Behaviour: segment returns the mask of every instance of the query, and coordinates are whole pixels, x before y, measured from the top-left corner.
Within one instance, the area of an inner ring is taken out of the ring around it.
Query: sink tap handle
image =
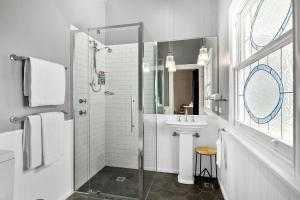
[[[181,122],[181,116],[179,114],[178,119],[178,121]]]
[[[172,136],[177,137],[175,136],[179,136],[179,134],[175,132],[173,132]]]
[[[192,116],[192,122],[195,122],[195,118],[196,117]]]

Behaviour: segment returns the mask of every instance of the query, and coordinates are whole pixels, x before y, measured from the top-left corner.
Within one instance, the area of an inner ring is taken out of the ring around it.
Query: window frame
[[[239,121],[238,118],[238,71],[250,65],[280,49],[281,48],[294,42],[294,31],[295,27],[282,35],[278,38],[272,41],[263,48],[259,50],[247,58],[242,61],[242,36],[241,32],[242,24],[242,11],[247,7],[252,7],[248,5],[256,1],[254,0],[249,1],[245,0],[239,0],[235,8],[233,8],[234,12],[230,27],[231,30],[230,39],[232,47],[231,50],[233,75],[233,79],[232,83],[234,84],[233,95],[234,103],[232,104],[233,108],[233,113],[231,117],[233,124],[234,128],[240,131],[243,131],[244,135],[250,140],[259,145],[267,150],[277,154],[290,168],[294,168],[295,156],[294,148],[295,150],[296,130],[295,128],[296,124],[296,119],[295,114],[297,110],[295,99],[296,97],[296,92],[295,61],[294,64],[294,81],[293,79],[294,87],[294,105],[293,134],[293,146],[279,139],[270,136],[265,133],[255,129]],[[294,18],[293,18],[293,22],[295,25]],[[295,48],[293,44],[294,52]],[[295,51],[294,56],[295,58]],[[294,17],[294,11],[293,14]]]

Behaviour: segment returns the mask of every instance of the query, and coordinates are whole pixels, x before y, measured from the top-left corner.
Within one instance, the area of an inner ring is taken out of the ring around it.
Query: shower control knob
[[[79,113],[79,115],[86,115],[87,113],[87,111],[86,110],[82,111],[84,110],[80,110]]]
[[[82,104],[82,103],[86,104],[87,103],[87,99],[79,99],[79,103]]]

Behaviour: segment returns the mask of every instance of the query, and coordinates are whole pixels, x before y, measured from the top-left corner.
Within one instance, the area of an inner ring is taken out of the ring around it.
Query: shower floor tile
[[[86,182],[83,186],[79,188],[78,192],[87,192],[91,189],[94,192],[98,192],[102,193],[115,195],[125,197],[134,198],[138,198],[138,170],[134,169],[123,168],[113,167],[106,166],[90,179],[90,182]],[[150,187],[156,172],[146,171],[144,173],[145,179],[144,177],[145,183],[145,191],[148,191]]]
[[[138,175],[137,170],[131,169],[111,167],[105,167],[94,176],[91,180],[90,184],[93,191],[101,190],[102,194],[100,196],[95,194],[89,197],[87,195],[80,193],[75,193],[70,197],[66,200],[122,200],[137,199],[137,191]],[[224,200],[223,196],[220,189],[202,187],[201,189],[198,185],[187,185],[178,183],[176,174],[162,173],[145,171],[145,187],[146,185],[145,195],[147,195],[147,200]],[[88,183],[87,183],[81,187],[80,191],[84,192],[88,192]],[[127,177],[123,182],[116,181],[117,177]],[[117,195],[121,196],[119,197],[115,196],[115,197],[105,195],[102,193]],[[153,183],[152,182],[154,175],[155,177]]]

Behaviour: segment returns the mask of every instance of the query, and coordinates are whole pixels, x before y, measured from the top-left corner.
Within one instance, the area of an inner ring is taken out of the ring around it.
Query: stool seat
[[[212,155],[216,155],[217,153],[217,152],[216,148],[206,147],[197,147],[196,149],[195,147],[195,152],[198,153],[202,155],[209,155],[207,156]]]

